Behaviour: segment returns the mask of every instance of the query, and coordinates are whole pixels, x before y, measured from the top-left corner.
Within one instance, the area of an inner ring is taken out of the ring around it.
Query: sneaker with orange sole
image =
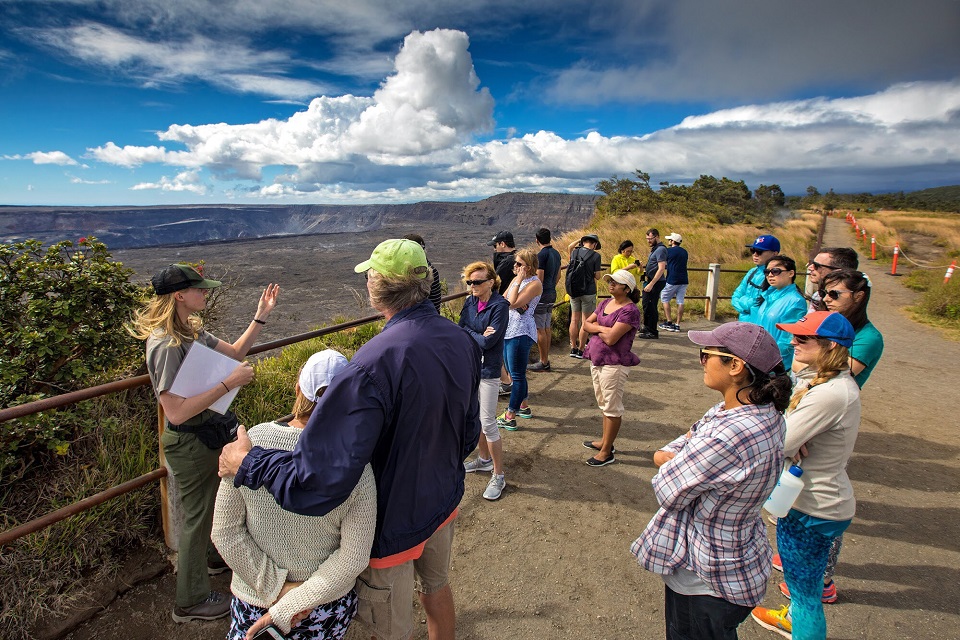
[[[755,607],[751,613],[752,618],[761,626],[775,632],[788,639],[792,638],[792,626],[789,615],[789,607],[785,606],[780,609],[770,609],[762,607]]]
[[[832,604],[837,602],[838,598],[836,586],[832,579],[827,585],[824,585],[821,598],[821,602],[825,604]],[[786,583],[784,582],[779,584],[779,589],[782,594],[789,599],[791,598],[789,589]]]
[[[774,554],[772,560],[772,568],[777,571],[782,573],[783,569],[781,559],[779,554]]]

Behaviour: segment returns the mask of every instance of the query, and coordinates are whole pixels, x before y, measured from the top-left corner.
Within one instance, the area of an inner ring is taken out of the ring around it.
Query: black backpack
[[[594,251],[583,247],[578,247],[572,254],[567,270],[565,284],[566,291],[571,298],[586,295],[590,292],[590,285],[595,280],[594,275],[588,264],[588,260]]]

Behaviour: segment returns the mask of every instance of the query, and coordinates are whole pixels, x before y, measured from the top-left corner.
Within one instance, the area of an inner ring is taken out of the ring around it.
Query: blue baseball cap
[[[827,339],[837,343],[841,346],[849,348],[853,343],[855,332],[850,322],[841,313],[824,311],[818,311],[809,313],[795,323],[777,323],[776,327],[793,335],[806,336],[814,336]]]
[[[774,235],[762,235],[757,237],[755,241],[750,245],[746,245],[747,248],[760,250],[761,251],[772,251],[779,252],[781,248],[780,242]]]

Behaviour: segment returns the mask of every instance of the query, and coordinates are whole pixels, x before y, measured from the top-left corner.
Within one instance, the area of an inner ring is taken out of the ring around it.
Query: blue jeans
[[[528,391],[526,372],[530,350],[535,341],[528,336],[524,335],[518,337],[506,339],[504,345],[504,355],[506,367],[512,381],[512,385],[509,404],[509,411],[514,413],[519,410],[522,402],[527,397]]]

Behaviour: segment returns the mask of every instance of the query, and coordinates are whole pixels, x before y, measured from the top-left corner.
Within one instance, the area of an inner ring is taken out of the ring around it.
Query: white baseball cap
[[[348,364],[346,357],[332,348],[312,354],[301,370],[298,381],[301,392],[309,400],[315,402],[317,398],[317,391],[328,386],[335,376],[344,370]]]
[[[672,241],[678,243],[682,242],[682,237],[680,234],[676,233],[672,233],[668,235],[665,238]]]

